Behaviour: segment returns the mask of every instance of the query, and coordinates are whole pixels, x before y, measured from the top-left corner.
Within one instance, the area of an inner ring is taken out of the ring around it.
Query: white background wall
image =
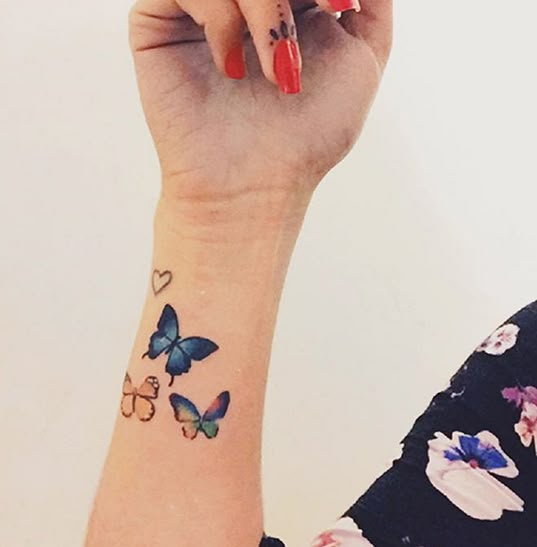
[[[397,4],[396,43],[391,65],[365,133],[353,154],[329,176],[314,200],[291,267],[276,338],[266,421],[265,487],[268,530],[287,538],[290,547],[306,547],[312,534],[345,509],[397,453],[397,444],[428,400],[479,341],[505,317],[533,299],[537,291],[537,206],[535,147],[537,80],[535,66],[537,5],[532,1],[475,0],[463,4],[425,0],[402,0]],[[146,285],[149,262],[152,208],[157,193],[158,173],[154,153],[141,115],[126,39],[127,0],[57,0],[53,3],[0,1],[0,128],[0,364],[1,368],[0,547],[72,547],[81,545],[84,526],[116,412],[117,396]]]

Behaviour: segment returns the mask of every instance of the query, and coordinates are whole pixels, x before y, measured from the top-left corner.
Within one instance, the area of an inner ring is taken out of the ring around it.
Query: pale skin
[[[173,281],[157,296],[150,288],[128,369],[135,387],[151,374],[161,383],[154,416],[148,423],[119,415],[88,531],[86,547],[202,545],[206,547],[257,547],[264,528],[260,481],[261,432],[265,387],[275,318],[289,260],[313,191],[326,173],[346,155],[359,135],[379,85],[391,46],[391,2],[387,0],[362,0],[360,14],[351,9],[337,22],[327,1],[319,8],[305,2],[281,3],[284,15],[296,26],[301,55],[301,93],[284,93],[273,70],[274,45],[270,46],[270,30],[280,18],[276,0],[186,0],[178,4],[171,0],[140,0],[131,13],[131,40],[144,110],[158,151],[162,173],[162,192],[155,218],[154,268],[173,272]],[[164,370],[166,356],[154,360],[142,359],[165,304],[171,304],[178,313],[183,336],[206,336],[218,344],[219,350],[168,385],[169,377]],[[172,391],[188,397],[203,412],[225,389],[231,393],[231,403],[216,438],[185,439],[167,400]],[[240,82],[226,76],[226,57],[230,46],[243,42],[248,73]],[[205,24],[209,45],[196,22]],[[253,38],[242,35],[246,20]]]

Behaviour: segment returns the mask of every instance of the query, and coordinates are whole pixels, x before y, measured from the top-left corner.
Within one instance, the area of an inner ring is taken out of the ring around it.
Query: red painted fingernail
[[[301,92],[300,59],[300,55],[297,44],[294,40],[284,39],[278,41],[275,51],[274,58],[274,70],[279,87],[282,92],[288,94],[295,94]]]
[[[350,10],[360,11],[360,5],[358,0],[329,0],[330,3],[333,10],[338,12],[342,12]]]
[[[229,78],[240,80],[244,78],[246,73],[246,68],[244,58],[243,47],[241,43],[239,45],[230,50],[226,58],[225,65],[225,71]]]

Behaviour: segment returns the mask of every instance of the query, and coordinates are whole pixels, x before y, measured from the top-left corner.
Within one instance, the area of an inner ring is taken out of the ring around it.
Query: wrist
[[[314,185],[307,185],[300,183],[279,185],[275,182],[264,187],[260,184],[250,188],[234,188],[223,183],[215,183],[209,188],[203,185],[183,185],[170,188],[170,182],[164,182],[162,194],[158,204],[155,219],[155,226],[157,233],[179,233],[192,240],[197,240],[201,243],[227,244],[237,242],[244,244],[255,241],[265,241],[269,243],[284,233],[294,234],[299,231],[312,195]]]
[[[163,195],[159,202],[155,216],[154,265],[157,269],[172,267],[181,272],[181,276],[187,285],[196,284],[200,279],[216,288],[220,286],[226,291],[232,284],[243,290],[251,291],[253,287],[277,288],[281,286],[296,239],[300,230],[311,194],[285,191],[271,192],[249,192],[226,198],[173,198]]]

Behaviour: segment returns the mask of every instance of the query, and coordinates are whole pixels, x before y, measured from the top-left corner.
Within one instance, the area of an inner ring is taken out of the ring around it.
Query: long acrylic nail
[[[290,94],[298,94],[301,90],[300,55],[297,44],[294,40],[286,39],[278,41],[275,51],[274,58],[274,71],[280,89],[283,93]]]
[[[338,12],[342,12],[351,10],[360,11],[361,8],[358,0],[329,0],[331,6],[334,11]]]
[[[225,61],[225,71],[229,78],[240,80],[244,78],[246,73],[246,68],[244,58],[243,44],[239,44],[239,45],[231,49],[228,54]]]

